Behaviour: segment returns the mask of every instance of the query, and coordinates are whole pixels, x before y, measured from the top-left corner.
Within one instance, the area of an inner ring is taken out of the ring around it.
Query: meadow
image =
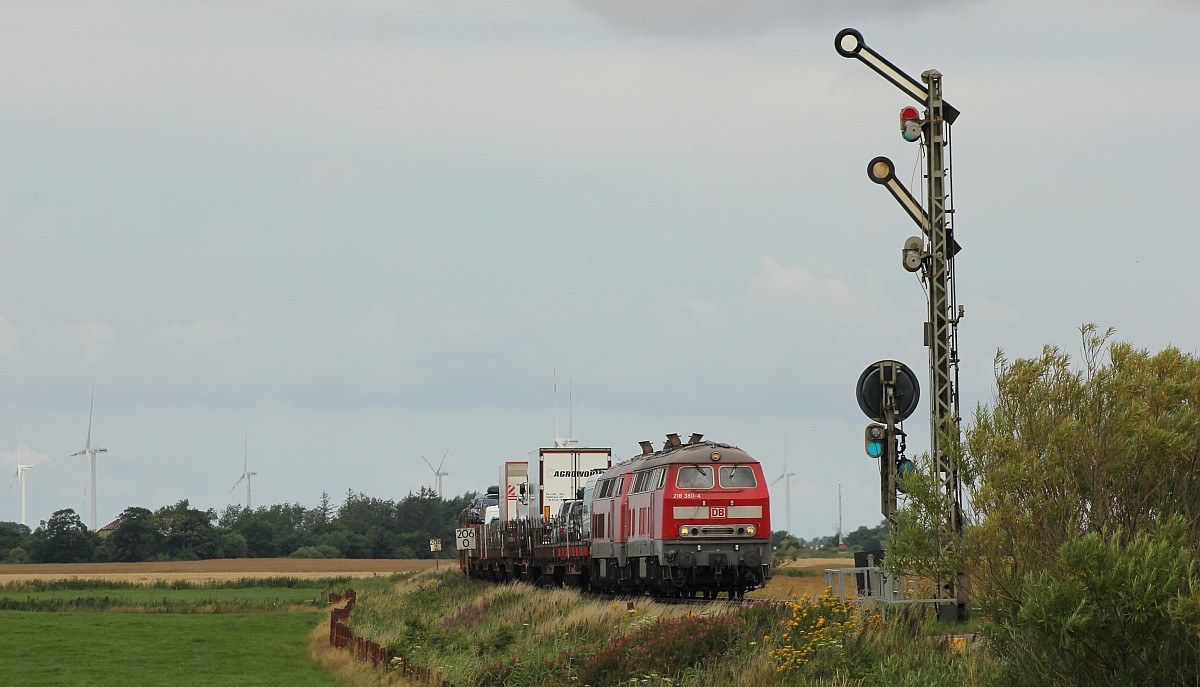
[[[337,685],[335,678],[310,658],[310,634],[328,615],[323,595],[328,589],[349,587],[352,577],[373,576],[413,567],[400,561],[318,561],[263,560],[252,562],[238,561],[147,564],[0,566],[0,665],[4,666],[0,683],[6,686],[95,685]]]
[[[800,560],[778,570],[767,588],[753,592],[747,604],[662,604],[647,598],[608,600],[565,589],[540,589],[521,584],[497,585],[467,579],[454,569],[435,571],[392,561],[387,570],[347,571],[328,563],[334,574],[295,570],[228,571],[206,562],[204,570],[146,570],[144,566],[113,568],[64,569],[43,578],[24,570],[0,577],[0,662],[5,666],[4,685],[410,685],[399,672],[381,671],[329,647],[326,592],[356,588],[360,600],[349,622],[355,633],[373,640],[455,685],[664,685],[724,686],[877,684],[934,666],[940,678],[956,679],[968,665],[929,637],[938,632],[921,623],[888,624],[861,614],[849,605],[823,596],[823,568],[849,565],[849,559]],[[888,642],[903,643],[905,655],[923,657],[920,666],[902,665],[872,649]]]
[[[338,684],[328,673],[307,660],[306,637],[325,614],[315,611],[300,613],[158,613],[71,611],[45,612],[23,611],[0,611],[0,636],[4,637],[0,660],[4,667],[3,685],[54,686],[203,685],[322,686]]]
[[[981,668],[982,655],[946,638],[947,629],[920,615],[886,618],[824,594],[822,560],[777,575],[759,597],[743,603],[661,603],[646,597],[607,599],[568,589],[543,589],[520,583],[498,585],[465,578],[455,572],[417,574],[355,581],[358,600],[349,622],[351,630],[453,685],[538,685],[746,687],[769,685],[950,685],[975,684],[965,678]],[[352,681],[364,684],[410,684],[398,675],[377,672],[362,664]],[[816,590],[793,595],[789,590]]]

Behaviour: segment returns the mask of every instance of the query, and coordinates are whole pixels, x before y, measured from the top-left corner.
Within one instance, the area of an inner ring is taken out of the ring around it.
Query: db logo
[[[724,507],[710,507],[710,518],[727,518],[727,509]]]

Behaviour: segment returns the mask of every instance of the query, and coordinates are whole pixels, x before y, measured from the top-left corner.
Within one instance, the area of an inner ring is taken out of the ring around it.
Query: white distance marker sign
[[[477,548],[476,539],[476,528],[460,528],[456,530],[456,536],[457,550],[473,550]]]

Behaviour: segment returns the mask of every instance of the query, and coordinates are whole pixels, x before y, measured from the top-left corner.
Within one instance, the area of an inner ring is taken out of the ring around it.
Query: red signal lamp
[[[900,120],[902,137],[909,142],[915,142],[920,140],[922,132],[922,124],[919,111],[914,107],[909,106],[901,109],[900,114]]]

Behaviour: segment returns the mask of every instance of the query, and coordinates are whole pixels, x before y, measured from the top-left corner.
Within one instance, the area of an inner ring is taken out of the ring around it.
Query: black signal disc
[[[886,422],[882,406],[883,394],[883,386],[880,376],[880,369],[886,362],[896,367],[895,398],[897,409],[896,421],[902,421],[907,418],[915,411],[920,396],[918,378],[906,365],[897,361],[880,361],[867,367],[860,376],[856,388],[856,397],[860,408],[868,418],[876,422]]]

